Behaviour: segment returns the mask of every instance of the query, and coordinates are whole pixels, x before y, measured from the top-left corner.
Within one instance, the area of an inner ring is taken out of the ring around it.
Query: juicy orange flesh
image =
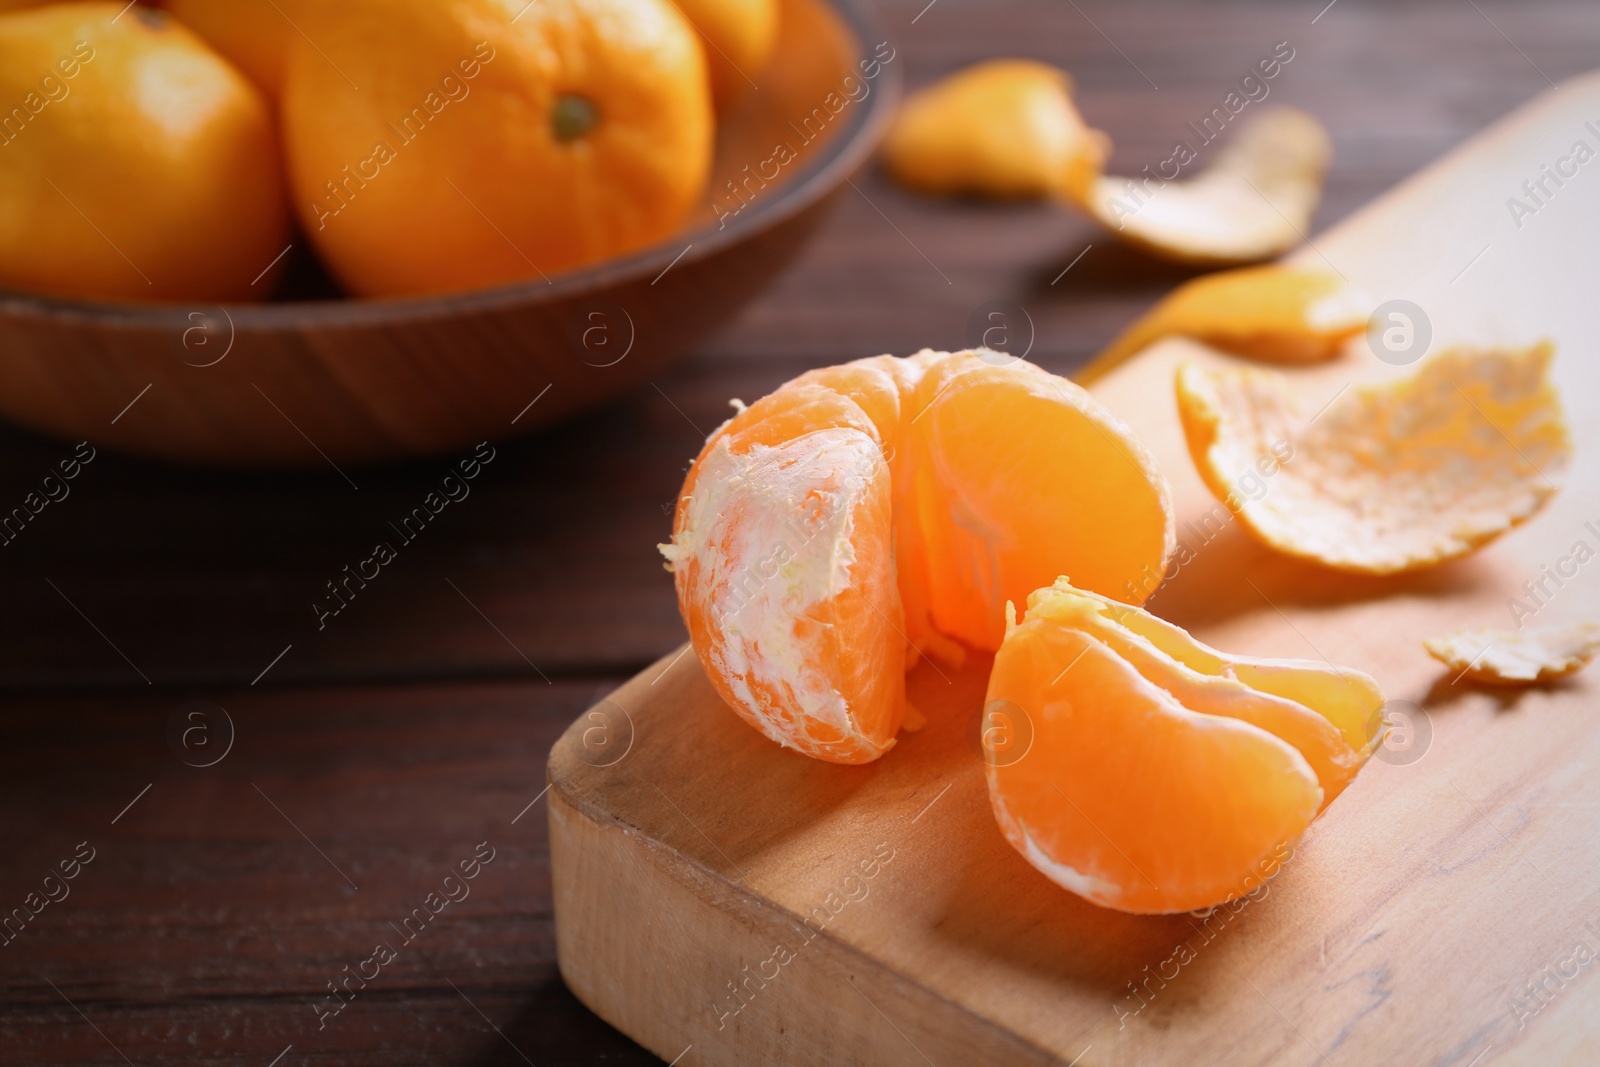
[[[1324,793],[1324,808],[1351,781],[1361,765],[1358,756],[1331,723],[1308,707],[1255,690],[1231,677],[1202,674],[1160,655],[1152,646],[1117,626],[1094,627],[1093,636],[1137,670],[1147,680],[1163,688],[1190,711],[1236,719],[1256,726],[1288,742],[1308,761]]]
[[[1012,844],[1052,880],[1098,904],[1143,914],[1203,908],[1251,891],[1246,877],[1263,877],[1262,863],[1298,838],[1320,808],[1323,796],[1311,767],[1290,744],[1244,721],[1191,711],[1100,642],[1080,632],[1038,619],[1013,629],[995,662],[987,697],[1014,701],[1033,721],[1033,747],[1018,762],[988,767],[991,799],[999,824]]]
[[[1251,657],[1225,656],[1198,641],[1178,627],[1144,611],[1111,602],[1104,602],[1105,611],[1116,621],[1186,667],[1203,675],[1234,678],[1252,690],[1298,704],[1315,712],[1336,729],[1346,746],[1358,753],[1366,753],[1374,744],[1372,709],[1382,702],[1382,695],[1368,676],[1329,665],[1303,661],[1269,661]]]
[[[1116,589],[1164,560],[1173,536],[1166,486],[1143,446],[1081,390],[1030,365],[998,366],[972,354],[921,353],[908,359],[879,357],[806,374],[743,410],[714,434],[686,478],[667,553],[692,641],[719,693],[766,736],[820,758],[846,763],[874,760],[891,745],[904,717],[902,667],[919,653],[957,660],[962,644],[994,650],[1004,634],[1004,605],[1069,569],[1089,588]],[[828,517],[797,533],[791,526],[814,488]]]
[[[1004,634],[1003,603],[1018,602],[1065,571],[1084,588],[1112,593],[1147,561],[1164,555],[1166,502],[1122,442],[1085,417],[1054,381],[1027,378],[995,384],[977,368],[934,368],[918,386],[908,450],[914,469],[912,506],[929,555],[926,583],[935,628],[976,648],[996,649]]]
[[[1248,660],[1218,652],[1146,612],[1076,589],[1063,579],[1030,595],[1026,620],[1010,628],[995,661],[986,699],[1031,725],[1032,747],[1017,759],[991,758],[988,773],[992,804],[1009,841],[1048,877],[1098,903],[1135,912],[1177,911],[1209,906],[1250,891],[1265,874],[1259,858],[1281,853],[1354,777],[1369,756],[1383,694],[1363,674],[1309,661]],[[1360,721],[1354,739],[1341,730],[1339,718]]]

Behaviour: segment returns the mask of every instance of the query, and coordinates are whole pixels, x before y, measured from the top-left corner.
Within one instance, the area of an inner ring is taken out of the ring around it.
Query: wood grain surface
[[[512,825],[542,787],[544,754],[575,715],[683,640],[669,582],[656,554],[686,462],[733,396],[751,399],[805,368],[860,355],[962,345],[971,311],[993,299],[1025,306],[1038,326],[1031,358],[1058,372],[1078,365],[1185,274],[1116,248],[1082,219],[1051,207],[929,202],[902,194],[868,170],[792,269],[679,371],[634,391],[610,409],[499,447],[471,486],[321,630],[313,604],[449,472],[445,461],[367,468],[274,475],[198,472],[98,453],[57,501],[0,548],[0,673],[12,743],[0,754],[0,908],[14,908],[86,839],[97,857],[0,955],[0,1060],[33,1064],[255,1064],[552,1064],[657,1062],[578,1005],[556,975],[543,799]],[[1314,235],[1524,101],[1592,66],[1600,48],[1600,16],[1589,3],[1421,2],[1400,8],[1357,0],[1323,3],[1057,3],[1052,0],[895,0],[882,10],[913,85],[980,58],[1011,53],[1053,60],[1074,72],[1089,120],[1115,134],[1119,170],[1163,159],[1185,124],[1213,108],[1246,68],[1282,39],[1297,48],[1271,98],[1310,109],[1331,127],[1336,153]],[[499,850],[471,893],[319,1032],[325,984],[370,956],[374,944],[483,840]],[[226,708],[237,728],[232,752],[210,769],[185,765],[166,737],[173,715],[198,698]],[[0,430],[0,508],[20,503],[74,446]],[[1463,863],[1493,842],[1481,824],[1461,845]],[[1546,1019],[1581,1011],[1581,997],[1547,1007]],[[1324,1048],[1333,1064],[1361,1062]]]

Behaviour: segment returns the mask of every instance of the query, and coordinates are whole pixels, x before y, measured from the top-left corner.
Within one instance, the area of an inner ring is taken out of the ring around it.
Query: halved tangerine
[[[1135,913],[1166,913],[1206,908],[1253,891],[1318,815],[1354,778],[1374,749],[1382,695],[1370,676],[1315,661],[1257,659],[1223,654],[1136,607],[1079,589],[1064,578],[1031,594],[1021,623],[1009,611],[1008,630],[993,667],[986,699],[1031,726],[1032,744],[1021,757],[986,760],[992,810],[1009,842],[1048,878],[1097,904]]]
[[[663,547],[694,648],[718,692],[740,715],[774,741],[833,763],[864,763],[890,748],[905,716],[903,671],[919,654],[958,660],[963,646],[993,651],[1005,636],[1004,606],[1069,569],[1087,589],[1117,591],[1152,567],[1159,571],[1175,540],[1168,488],[1144,444],[1082,389],[1035,366],[992,352],[923,352],[905,359],[883,356],[809,372],[741,411],[713,434],[688,473],[677,508],[672,541]]]

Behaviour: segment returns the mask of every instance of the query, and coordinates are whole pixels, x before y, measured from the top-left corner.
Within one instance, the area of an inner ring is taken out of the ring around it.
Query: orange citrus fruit
[[[954,660],[964,646],[993,651],[1005,633],[1004,606],[1069,569],[1087,589],[1117,591],[1150,566],[1160,567],[1175,540],[1168,488],[1143,444],[1080,386],[995,352],[924,353],[909,358],[877,357],[806,373],[736,415],[712,436],[690,469],[677,506],[671,543],[663,546],[693,644],[713,685],[737,713],[776,742],[822,759],[849,764],[874,760],[891,746],[905,714],[903,669],[919,652]]]
[[[307,37],[293,39],[281,105],[295,208],[326,263],[347,288],[362,295],[386,295],[454,290],[551,275],[640,249],[674,233],[703,189],[711,160],[713,124],[703,50],[696,32],[668,0],[465,0],[350,1],[300,7],[297,18]]]
[[[84,0],[0,0],[0,12],[5,12],[56,5],[61,3],[84,2]]]
[[[779,0],[672,0],[701,35],[705,46],[713,96],[719,111],[754,86],[759,87],[760,76],[772,56],[777,43],[780,17]]]
[[[165,0],[164,8],[207,41],[220,53],[233,62],[274,99],[281,90],[291,36],[297,35],[289,16],[295,0]]]
[[[0,123],[0,285],[72,296],[144,299],[242,299],[267,295],[271,280],[257,280],[288,242],[282,166],[268,106],[255,86],[197,37],[160,11],[111,3],[64,4],[0,16],[0,100],[15,104]]]
[[[1314,661],[1252,659],[1220,653],[1140,609],[1085,592],[1062,580],[1029,596],[1025,619],[1012,622],[994,662],[985,705],[1024,725],[1029,744],[1000,758],[986,754],[990,802],[1008,841],[1049,879],[1098,904],[1134,913],[1164,913],[1206,908],[1246,894],[1272,873],[1310,823],[1351,781],[1375,747],[1382,696],[1371,677]]]

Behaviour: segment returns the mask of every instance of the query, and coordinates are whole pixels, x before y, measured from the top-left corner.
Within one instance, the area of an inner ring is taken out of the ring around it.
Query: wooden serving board
[[[1600,667],[1559,685],[1511,693],[1473,688],[1424,655],[1420,639],[1467,625],[1513,625],[1507,601],[1583,542],[1600,550],[1600,315],[1593,289],[1600,238],[1600,161],[1587,161],[1518,220],[1506,203],[1583,143],[1600,151],[1600,76],[1587,76],[1537,99],[1296,254],[1301,261],[1330,264],[1380,301],[1403,297],[1425,310],[1435,341],[1558,342],[1557,374],[1575,431],[1576,460],[1566,488],[1541,516],[1471,558],[1409,577],[1358,580],[1271,554],[1231,525],[1202,546],[1150,606],[1218,647],[1254,654],[1328,659],[1372,672],[1391,698],[1415,702],[1413,747],[1385,750],[1311,830],[1260,902],[1210,916],[1135,917],[1097,908],[1046,881],[1005,843],[990,814],[975,733],[988,663],[912,673],[912,697],[932,721],[873,766],[839,768],[782,751],[739,722],[715,697],[691,652],[666,657],[577,721],[551,753],[549,803],[558,948],[566,983],[599,1014],[668,1061],[680,1064],[1064,1064],[1593,1065],[1600,1057]],[[1099,376],[1093,390],[1146,437],[1173,483],[1180,527],[1213,506],[1184,449],[1171,394],[1175,362],[1226,358],[1184,341],[1168,341]],[[1300,373],[1310,412],[1351,382],[1395,372],[1357,341],[1342,360]],[[1544,603],[1536,623],[1600,618],[1600,562],[1588,562]]]

